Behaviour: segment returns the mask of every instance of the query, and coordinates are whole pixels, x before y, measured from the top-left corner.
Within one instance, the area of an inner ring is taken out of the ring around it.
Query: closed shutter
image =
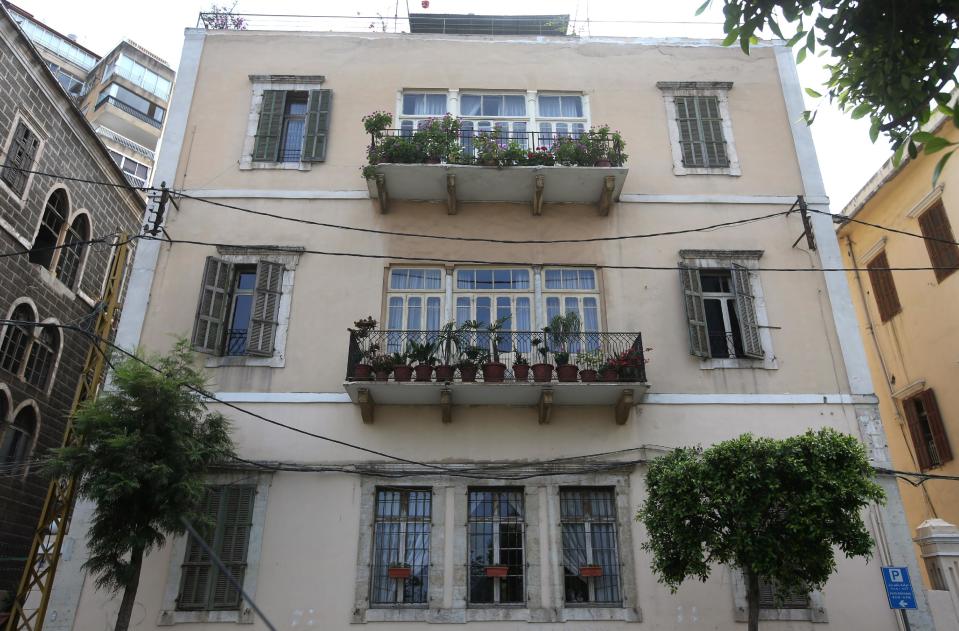
[[[278,90],[265,90],[263,95],[252,157],[253,161],[275,162],[277,160],[282,131],[286,97],[286,92]]]
[[[751,287],[749,270],[741,265],[733,264],[731,272],[733,291],[735,296],[737,313],[743,345],[743,352],[746,357],[758,359],[765,358],[759,334],[755,301]]]
[[[193,536],[189,536],[185,557],[181,570],[181,585],[176,608],[183,610],[208,609],[210,584],[214,568],[212,560]],[[210,486],[205,494],[203,512],[207,524],[196,524],[198,533],[210,544],[214,542],[221,503],[221,489]]]
[[[953,459],[950,445],[946,434],[937,403],[935,395],[933,390],[930,389],[923,392],[921,395],[929,426],[938,455],[939,459],[939,464],[943,464]]]
[[[915,405],[915,400],[911,398],[902,402],[914,448],[918,466],[921,471],[930,468],[931,464],[931,460],[921,427],[918,414]]]
[[[697,99],[698,109],[698,117],[700,122],[706,157],[706,166],[711,167],[727,167],[728,163],[722,123],[722,118],[719,108],[719,103],[717,97],[701,97]]]
[[[867,265],[870,281],[877,305],[881,321],[886,322],[901,311],[901,307],[892,272],[888,269],[890,264],[884,251],[875,256]]]
[[[701,153],[698,149],[702,139],[696,117],[695,97],[676,97],[674,101],[676,108],[679,136],[683,157],[683,165],[687,167],[700,167],[705,166]]]
[[[281,295],[284,264],[265,261],[261,261],[257,267],[253,306],[246,350],[249,355],[272,356],[279,305]]]
[[[928,210],[919,217],[919,223],[922,234],[927,238],[925,243],[932,266],[936,268],[934,271],[936,279],[940,282],[953,273],[959,265],[959,247],[953,243],[946,243],[955,241],[944,207],[941,202]]]
[[[705,309],[702,292],[701,281],[698,269],[689,267],[680,263],[680,274],[689,331],[690,351],[692,355],[705,358],[709,356],[708,334],[705,316]]]
[[[331,99],[332,94],[331,90],[312,90],[309,94],[308,109],[306,123],[306,131],[302,156],[303,162],[319,162],[325,160],[330,119]]]
[[[252,524],[252,512],[255,490],[253,486],[229,486],[223,488],[223,500],[225,504],[222,522],[222,532],[219,539],[218,554],[226,567],[239,584],[243,584],[245,573],[250,531]],[[239,592],[222,573],[218,572],[213,586],[212,609],[237,609],[240,605],[241,596]]]
[[[808,594],[804,594],[800,592],[782,592],[773,581],[761,577],[759,583],[759,603],[760,609],[803,609],[809,607],[809,599]]]
[[[39,144],[39,140],[24,123],[19,123],[11,146],[8,151],[6,166],[13,167],[4,169],[3,178],[17,194],[23,193],[26,181],[29,174],[23,171],[31,170]]]
[[[202,284],[192,340],[193,347],[197,350],[210,353],[219,353],[223,327],[227,308],[227,291],[232,265],[214,257],[208,257],[204,267]]]

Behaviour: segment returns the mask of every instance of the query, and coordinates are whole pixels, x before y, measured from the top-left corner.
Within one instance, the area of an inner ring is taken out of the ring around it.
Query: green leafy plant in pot
[[[379,352],[379,345],[370,338],[372,331],[377,327],[377,322],[372,316],[354,321],[354,328],[349,329],[355,342],[359,349],[359,362],[354,366],[353,373],[354,380],[368,380],[372,378],[373,368],[370,360]]]
[[[412,379],[413,369],[408,360],[408,352],[394,352],[391,357],[393,364],[393,372],[394,380],[399,382],[400,381],[407,382]]]
[[[480,365],[486,361],[489,355],[487,350],[478,346],[469,346],[464,350],[461,358],[457,366],[460,372],[462,382],[475,382],[477,373]]]
[[[381,354],[372,357],[370,361],[376,381],[387,381],[393,369],[393,356]]]
[[[485,382],[498,383],[503,382],[506,369],[506,365],[500,361],[500,356],[499,345],[503,340],[501,332],[509,316],[505,316],[489,324],[485,327],[486,331],[489,335],[489,343],[491,347],[491,353],[492,361],[488,361],[482,364],[483,377]]]
[[[527,381],[529,376],[530,366],[527,359],[515,346],[513,350],[514,355],[513,362],[513,369],[514,379],[517,381]]]
[[[550,337],[558,350],[554,350],[554,358],[557,368],[557,377],[559,381],[568,382],[577,382],[578,367],[570,362],[569,343],[574,336],[578,336],[580,329],[580,319],[578,313],[571,311],[563,315],[557,315],[553,317],[548,328]]]
[[[456,368],[455,364],[458,358],[463,338],[457,326],[455,321],[450,321],[441,328],[436,339],[438,358],[438,363],[435,367],[436,382],[449,382],[453,380]]]
[[[586,353],[581,353],[578,358],[585,367],[579,371],[580,380],[583,382],[593,382],[597,381],[598,372],[598,368],[603,362],[603,355],[601,350],[597,348]]]
[[[545,383],[552,380],[552,376],[553,368],[552,364],[548,363],[549,349],[542,338],[532,338],[531,344],[541,356],[542,361],[532,365],[533,378],[535,382]]]
[[[415,378],[417,382],[430,382],[432,377],[433,367],[436,361],[437,340],[424,342],[420,343],[415,340],[410,340],[408,344],[408,349],[407,356],[411,362],[417,362],[414,368]]]

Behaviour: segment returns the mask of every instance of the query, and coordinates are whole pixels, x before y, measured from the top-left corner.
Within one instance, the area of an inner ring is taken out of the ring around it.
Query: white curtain
[[[525,97],[521,95],[508,95],[504,97],[503,116],[516,117],[526,117]]]

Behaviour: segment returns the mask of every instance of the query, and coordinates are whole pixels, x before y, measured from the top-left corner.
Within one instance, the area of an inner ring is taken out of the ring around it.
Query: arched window
[[[87,246],[82,243],[90,239],[90,226],[88,217],[84,214],[78,214],[67,230],[63,243],[66,247],[60,249],[57,261],[55,275],[68,287],[72,289],[79,273]]]
[[[10,402],[6,392],[2,389],[0,389],[0,426],[1,428],[6,421],[9,413],[10,407]]]
[[[37,327],[37,332],[30,348],[24,372],[24,379],[29,383],[41,389],[45,389],[59,349],[60,336],[58,331],[52,327]]]
[[[11,424],[6,426],[0,439],[0,465],[14,465],[21,464],[27,461],[33,444],[37,425],[36,413],[32,406],[26,405],[17,415]]]
[[[26,353],[32,337],[33,326],[26,324],[8,324],[0,348],[0,368],[15,374],[19,374],[26,358]],[[30,305],[22,302],[13,311],[9,318],[14,321],[35,323],[36,317]]]
[[[55,247],[59,244],[59,240],[69,214],[69,201],[65,189],[59,188],[54,191],[47,200],[39,229],[29,256],[31,262],[49,268],[56,252]]]

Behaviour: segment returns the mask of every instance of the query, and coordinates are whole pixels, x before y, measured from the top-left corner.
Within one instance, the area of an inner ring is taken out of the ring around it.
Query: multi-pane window
[[[130,81],[136,85],[152,93],[163,100],[168,100],[172,83],[167,79],[155,73],[124,54],[120,54],[113,65],[106,70],[103,78],[104,82],[114,73]]]
[[[87,248],[85,243],[90,237],[89,221],[86,214],[78,214],[66,230],[62,245],[57,254],[57,261],[55,269],[55,276],[68,287],[72,288],[78,276]]]
[[[867,263],[868,273],[881,321],[885,323],[902,310],[892,272],[889,268],[889,262],[884,250]]]
[[[84,86],[84,82],[71,74],[55,63],[49,62],[47,64],[51,72],[65,91],[72,96],[79,96],[83,94]]]
[[[192,338],[194,349],[218,355],[249,355],[272,356],[278,322],[284,267],[282,263],[262,260],[254,265],[236,265],[215,257],[208,257],[204,268],[201,293]]]
[[[928,389],[903,401],[903,406],[912,439],[919,468],[923,470],[940,466],[952,459],[952,452],[933,389]]]
[[[602,604],[617,604],[621,603],[620,586],[620,566],[617,541],[615,495],[613,489],[597,488],[570,488],[560,490],[560,499],[565,599],[567,604],[597,603]]]
[[[681,265],[681,280],[689,329],[691,354],[701,357],[724,358],[744,358],[763,359],[764,353],[760,339],[755,297],[752,290],[750,272],[743,266],[732,264],[731,269],[713,268],[699,268]]]
[[[88,71],[92,69],[100,59],[87,52],[68,39],[61,36],[22,16],[16,16],[19,25],[31,40]]]
[[[242,585],[244,579],[255,495],[255,487],[243,485],[208,486],[203,505],[203,510],[209,523],[205,525],[195,524],[198,533],[221,560],[232,576]],[[181,582],[177,604],[178,610],[235,610],[240,608],[241,598],[239,591],[234,587],[196,540],[190,536],[181,570]]]
[[[30,306],[25,303],[21,303],[12,312],[10,319],[15,322],[7,325],[0,348],[0,368],[11,373],[19,375],[27,356],[27,349],[31,342],[33,325],[28,324],[36,321],[36,317]]]
[[[513,141],[525,148],[529,146],[528,121],[526,107],[526,97],[522,94],[475,94],[465,93],[460,96],[460,109],[461,127],[464,131],[464,143],[468,145],[470,137],[475,134],[493,134],[503,146]]]
[[[461,326],[468,321],[478,322],[482,328],[497,320],[503,320],[501,331],[532,331],[532,312],[533,291],[530,270],[525,268],[477,268],[456,270],[455,295],[455,316],[457,324]],[[521,352],[530,352],[529,339],[525,336],[518,336],[514,341],[509,335],[502,335],[498,347],[498,352],[510,352],[514,346]],[[488,334],[480,333],[475,343],[483,348],[489,345]]]
[[[723,121],[717,96],[675,96],[676,120],[679,131],[679,140],[682,152],[683,166],[697,168],[724,168],[730,166],[723,131]]]
[[[937,281],[941,282],[959,268],[959,250],[944,207],[941,200],[919,217],[919,223],[922,234],[926,238],[925,243],[932,266],[936,268],[934,271]]]
[[[7,157],[4,163],[4,167],[0,174],[0,178],[18,195],[23,195],[29,174],[25,171],[32,170],[35,158],[40,145],[40,140],[23,122],[19,122],[17,126],[11,143],[7,151]]]
[[[582,96],[578,95],[552,95],[540,94],[537,99],[538,119],[538,130],[540,135],[537,140],[538,144],[548,146],[558,137],[579,137],[586,128],[586,121]]]
[[[544,270],[544,294],[547,324],[552,322],[555,317],[575,313],[578,317],[582,334],[575,339],[568,341],[567,351],[578,352],[585,341],[586,350],[593,350],[599,347],[599,338],[597,334],[600,328],[598,297],[595,270],[583,268],[553,268]]]
[[[129,157],[112,150],[109,151],[117,165],[121,167],[128,181],[135,186],[145,186],[149,175],[149,168],[145,165]]]
[[[414,130],[420,128],[429,118],[441,118],[448,112],[447,105],[447,93],[429,93],[409,92],[403,94],[401,113],[399,124],[404,134],[412,134]]]
[[[515,488],[492,489],[470,489],[468,495],[468,597],[470,604],[521,604],[525,602],[524,507],[524,490]]]
[[[28,358],[24,370],[24,380],[38,388],[45,389],[47,385],[59,348],[60,339],[59,334],[53,327],[40,327],[30,347]]]
[[[431,520],[431,491],[427,489],[400,489],[382,488],[376,490],[376,504],[373,531],[374,546],[372,567],[371,604],[423,604],[427,602],[429,583]]]
[[[439,331],[442,323],[442,312],[444,277],[444,270],[436,268],[394,268],[390,271],[387,304],[387,329],[391,331]],[[403,341],[399,335],[387,337],[387,353],[402,352]]]
[[[27,406],[20,411],[11,424],[3,428],[3,433],[0,437],[0,464],[5,466],[22,464],[26,462],[33,444],[36,431],[37,420],[35,411],[33,407]]]
[[[780,588],[775,582],[764,577],[759,577],[759,605],[760,609],[805,609],[810,607],[810,599],[808,594],[795,591],[787,591]]]
[[[56,254],[55,247],[59,244],[60,235],[65,225],[69,211],[68,195],[64,189],[60,188],[52,193],[46,203],[40,226],[29,255],[29,260],[44,267],[49,268]]]
[[[165,109],[159,105],[150,101],[115,83],[111,83],[108,87],[101,91],[95,107],[100,107],[106,100],[111,98],[136,112],[135,116],[147,122],[153,121],[155,127],[160,127],[164,119]]]
[[[258,122],[251,159],[256,162],[320,162],[325,160],[330,117],[332,92],[328,90],[263,90]]]

